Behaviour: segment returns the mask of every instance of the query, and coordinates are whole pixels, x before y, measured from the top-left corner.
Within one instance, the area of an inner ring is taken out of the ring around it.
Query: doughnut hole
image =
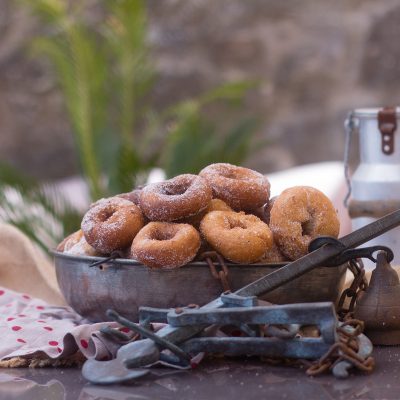
[[[312,217],[308,220],[303,222],[301,222],[302,236],[313,236],[313,234],[315,230],[315,226],[314,222],[312,218],[313,217],[311,213],[310,215]]]

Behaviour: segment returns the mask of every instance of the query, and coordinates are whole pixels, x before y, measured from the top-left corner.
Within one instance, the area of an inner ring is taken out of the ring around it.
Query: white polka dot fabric
[[[107,323],[91,323],[80,316],[68,307],[52,306],[43,301],[22,293],[18,293],[5,288],[0,288],[0,331],[1,335],[0,346],[0,359],[5,360],[13,357],[46,358],[56,359],[70,356],[80,350],[88,358],[93,358],[101,360],[113,358],[120,345],[109,340],[98,330],[103,326],[109,326],[117,328],[132,337],[133,333],[128,329],[113,322]]]

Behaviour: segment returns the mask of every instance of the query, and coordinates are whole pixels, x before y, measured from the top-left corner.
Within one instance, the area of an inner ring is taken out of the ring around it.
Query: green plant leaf
[[[37,182],[21,174],[17,171],[9,166],[2,163],[0,166],[0,220],[4,222],[9,223],[17,227],[41,247],[46,250],[54,247],[64,237],[68,234],[79,229],[81,219],[81,215],[61,194],[57,188],[50,184],[44,185]]]
[[[228,101],[234,104],[240,103],[243,99],[243,98],[249,90],[258,87],[258,81],[244,80],[242,81],[238,81],[228,82],[221,85],[215,88],[200,96],[199,101],[201,105],[203,105],[219,100],[223,100]]]

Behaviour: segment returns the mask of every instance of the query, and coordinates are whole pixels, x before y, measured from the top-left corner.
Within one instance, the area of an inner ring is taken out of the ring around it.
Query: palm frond
[[[29,3],[32,10],[54,28],[52,34],[45,37],[37,38],[33,43],[33,50],[49,58],[55,67],[60,84],[63,90],[65,102],[72,124],[82,169],[88,181],[93,198],[101,197],[105,190],[102,184],[100,162],[94,150],[97,133],[104,126],[105,110],[107,100],[105,87],[107,72],[107,63],[102,50],[97,44],[95,36],[78,17],[72,18],[63,0],[38,0]]]
[[[50,184],[44,185],[39,183],[20,174],[15,169],[1,163],[0,168],[0,221],[9,223],[21,229],[24,233],[45,250],[53,247],[66,235],[78,229],[80,225],[81,215],[61,193],[57,188]]]
[[[242,81],[226,83],[201,95],[197,98],[184,101],[167,109],[165,116],[170,119],[172,127],[169,131],[161,160],[161,164],[169,178],[182,173],[196,173],[208,164],[218,162],[228,162],[234,164],[240,164],[249,156],[251,149],[251,144],[258,124],[254,118],[246,118],[236,119],[224,127],[216,121],[209,118],[205,112],[205,108],[211,106],[218,101],[228,102],[233,105],[240,103],[249,89],[254,87],[255,83]]]

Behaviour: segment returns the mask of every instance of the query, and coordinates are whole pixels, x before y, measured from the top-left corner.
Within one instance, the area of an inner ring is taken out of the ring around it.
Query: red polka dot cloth
[[[114,322],[100,323],[91,323],[80,316],[68,307],[52,306],[41,300],[33,298],[28,295],[0,287],[0,330],[1,334],[0,347],[0,361],[7,360],[14,357],[43,358],[57,359],[71,356],[80,350],[86,358],[92,358],[104,360],[113,358],[120,345],[110,340],[98,330],[103,326],[111,326],[127,333],[129,337],[133,337],[134,333]]]

